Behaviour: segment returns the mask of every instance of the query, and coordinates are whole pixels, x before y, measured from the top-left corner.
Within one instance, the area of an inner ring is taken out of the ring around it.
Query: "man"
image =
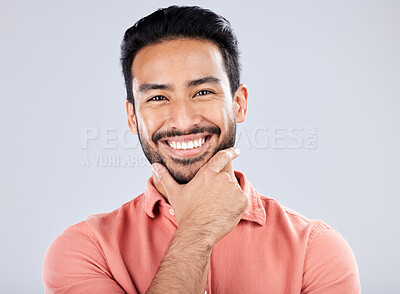
[[[208,10],[197,7],[181,7],[173,6],[155,12],[139,21],[124,34],[121,59],[127,92],[126,106],[130,130],[138,136],[145,155],[152,164],[153,174],[144,193],[111,213],[95,215],[65,230],[51,245],[46,255],[43,268],[44,285],[47,293],[314,293],[360,293],[357,265],[352,251],[341,235],[322,221],[314,221],[284,207],[274,200],[258,194],[241,172],[234,171],[232,161],[240,152],[234,147],[236,124],[246,120],[248,89],[240,80],[237,41],[227,20]]]

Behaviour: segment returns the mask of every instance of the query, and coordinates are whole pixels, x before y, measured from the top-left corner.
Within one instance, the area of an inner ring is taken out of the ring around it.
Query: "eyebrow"
[[[161,84],[149,83],[145,83],[139,87],[139,92],[147,92],[151,90],[172,90],[173,88],[171,85],[167,84]]]
[[[153,90],[173,90],[174,87],[172,85],[168,84],[167,84],[146,83],[139,87],[139,92],[144,93],[142,92],[147,92]],[[187,87],[191,87],[196,86],[207,83],[216,84],[220,84],[220,79],[216,77],[212,76],[209,76],[190,81],[187,83]]]
[[[193,80],[187,83],[187,85],[188,87],[195,86],[207,83],[216,84],[220,84],[220,79],[213,76],[208,76],[199,79]]]

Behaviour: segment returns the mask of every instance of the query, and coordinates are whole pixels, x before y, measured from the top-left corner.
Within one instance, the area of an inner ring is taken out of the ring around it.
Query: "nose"
[[[168,128],[175,128],[181,130],[186,130],[195,125],[201,123],[201,116],[195,106],[193,102],[188,99],[183,99],[179,101],[174,101],[169,110],[168,124]]]

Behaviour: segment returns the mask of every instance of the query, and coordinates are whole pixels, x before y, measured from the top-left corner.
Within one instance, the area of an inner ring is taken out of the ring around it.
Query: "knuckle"
[[[212,170],[217,169],[219,165],[219,161],[218,158],[216,158],[212,160],[210,168]]]
[[[230,173],[224,172],[220,172],[219,171],[218,176],[221,181],[227,181],[231,182],[232,180],[230,175],[228,174]]]
[[[242,191],[242,190],[239,184],[238,183],[234,183],[236,190],[238,197],[237,195],[237,200],[239,204],[240,204],[243,209],[244,210],[248,208],[249,204],[249,199],[246,193]]]
[[[214,163],[212,162],[205,168],[204,173],[207,177],[208,176],[212,175],[214,172]]]
[[[226,150],[222,150],[221,151],[220,150],[221,154],[220,156],[221,160],[225,160],[229,158],[229,152]]]
[[[228,155],[226,151],[224,150],[223,149],[219,155],[214,158],[214,165],[218,167],[224,164],[228,159]]]
[[[244,193],[243,196],[241,198],[241,202],[243,210],[246,210],[248,208],[249,204],[248,198]]]
[[[209,171],[214,172],[217,170],[221,169],[222,167],[226,165],[226,163],[230,160],[231,156],[231,152],[230,151],[225,149],[226,150],[221,150],[216,153],[210,160],[208,164],[207,165]]]

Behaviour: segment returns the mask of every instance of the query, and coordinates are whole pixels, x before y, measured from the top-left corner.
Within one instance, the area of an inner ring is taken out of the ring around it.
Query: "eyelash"
[[[161,98],[166,99],[164,96],[158,95],[156,96],[155,96],[149,99],[148,101],[161,101],[161,99],[155,99],[157,98]]]
[[[201,90],[197,92],[195,96],[197,95],[201,96],[209,94],[210,94],[214,93],[208,90]],[[202,93],[204,94],[199,94]]]
[[[209,90],[202,90],[198,91],[195,95],[195,96],[199,95],[197,96],[203,96],[209,94],[213,94],[213,92]],[[155,96],[149,99],[148,101],[159,101],[164,100],[167,98],[161,95],[156,95],[158,96]],[[162,99],[159,99],[160,98]]]

